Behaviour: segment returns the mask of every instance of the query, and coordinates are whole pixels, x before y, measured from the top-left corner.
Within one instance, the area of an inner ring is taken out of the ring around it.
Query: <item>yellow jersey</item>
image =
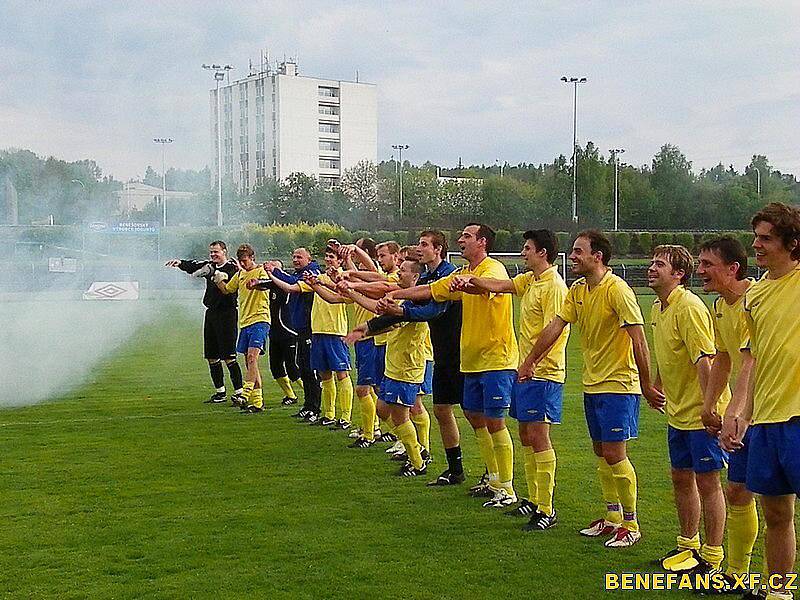
[[[642,314],[634,293],[628,284],[609,269],[598,284],[590,290],[585,278],[578,279],[571,286],[558,315],[564,322],[577,324],[580,330],[582,351],[584,360],[583,375],[583,386],[586,393],[605,393],[640,394],[641,390],[638,371],[634,359],[632,342],[624,327],[644,324]]]
[[[698,430],[704,427],[701,418],[703,406],[703,394],[695,365],[704,356],[713,357],[716,353],[712,317],[703,301],[696,295],[682,286],[677,286],[667,298],[667,306],[663,308],[660,299],[654,300],[651,315],[656,363],[666,399],[666,409],[669,425],[680,430]],[[717,403],[717,413],[721,415],[731,398],[727,384]]]
[[[556,315],[561,307],[568,292],[568,288],[558,272],[557,267],[553,266],[545,270],[537,279],[531,271],[513,277],[515,294],[521,297],[520,303],[519,338],[520,362],[524,361],[534,346],[541,332]],[[566,349],[570,328],[568,324],[551,349],[536,366],[533,378],[548,380],[560,383],[565,382]]]
[[[471,271],[468,266],[456,271],[445,277],[429,284],[431,294],[434,300],[441,302],[449,300],[462,301],[462,325],[460,341],[461,353],[461,371],[467,373],[475,373],[500,370],[514,370],[518,367],[519,355],[513,322],[513,298],[508,294],[485,293],[478,295],[450,291],[449,286],[454,276],[468,274],[480,277],[508,280],[509,276],[503,264],[493,258],[487,257]]]
[[[742,295],[733,304],[729,304],[720,296],[715,299],[713,307],[713,317],[716,348],[718,352],[724,352],[729,355],[731,364],[730,382],[735,385],[742,362],[741,350],[749,346],[749,333],[743,307],[744,295]],[[752,286],[753,280],[748,279],[748,284]]]
[[[347,311],[345,303],[329,303],[317,294],[315,294],[313,300],[311,315],[311,328],[313,334],[323,334],[343,336],[347,335],[348,331]],[[328,284],[332,284],[332,280],[326,274],[322,274],[317,278],[323,285]],[[302,280],[297,283],[303,292],[309,292],[314,290]]]
[[[428,360],[425,340],[429,338],[429,329],[426,322],[404,322],[385,334],[387,341],[385,364],[385,375],[397,381],[415,384],[421,384],[424,379],[426,360]]]
[[[225,286],[228,293],[238,292],[239,328],[243,328],[258,322],[270,323],[269,292],[265,290],[249,289],[245,285],[251,279],[267,279],[268,275],[261,265],[249,271],[240,270],[227,281]]]
[[[764,278],[752,284],[745,294],[744,307],[750,335],[750,349],[756,361],[753,404],[754,411],[752,420],[754,424],[785,422],[800,415],[800,319],[795,312],[800,304],[800,265],[779,279]]]
[[[397,283],[399,280],[399,272],[400,271],[396,270],[390,273],[386,273],[378,266],[379,271],[385,278],[385,280],[391,283]],[[382,346],[386,345],[387,341],[387,333],[384,333],[374,336],[374,342],[376,346]]]

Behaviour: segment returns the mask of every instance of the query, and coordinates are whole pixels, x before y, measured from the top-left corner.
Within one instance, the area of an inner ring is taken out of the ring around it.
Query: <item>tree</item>
[[[660,228],[683,227],[689,225],[686,218],[691,202],[691,190],[694,179],[691,170],[691,164],[676,146],[669,144],[664,144],[654,158],[651,176],[651,185],[655,191],[657,202],[657,211],[655,215],[655,226]]]

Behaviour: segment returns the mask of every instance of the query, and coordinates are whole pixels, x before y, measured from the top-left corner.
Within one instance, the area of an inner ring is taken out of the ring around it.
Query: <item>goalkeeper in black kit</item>
[[[230,279],[239,269],[238,264],[227,256],[227,248],[225,242],[217,240],[209,244],[209,260],[171,260],[166,263],[167,267],[177,268],[195,277],[206,279],[206,288],[202,303],[206,306],[203,331],[204,337],[204,355],[207,361],[215,391],[205,402],[217,404],[226,402],[226,390],[224,381],[223,362],[227,365],[233,390],[231,400],[234,405],[242,399],[243,378],[241,370],[236,359],[236,345],[238,330],[237,294],[223,294],[212,279],[215,272],[221,271]]]

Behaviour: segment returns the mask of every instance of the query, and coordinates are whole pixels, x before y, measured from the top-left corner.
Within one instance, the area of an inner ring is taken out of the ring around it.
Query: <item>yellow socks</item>
[[[719,569],[720,566],[724,558],[724,551],[722,546],[711,546],[703,543],[699,552],[701,557],[715,569]]]
[[[534,457],[536,464],[536,475],[535,473],[537,495],[535,500],[531,500],[537,505],[539,511],[549,516],[553,515],[553,499],[555,482],[556,462],[556,457],[555,452],[552,448],[541,452],[534,453]]]
[[[752,552],[758,533],[759,524],[755,499],[746,505],[730,505],[727,518],[728,540],[728,574],[744,574],[749,572]]]
[[[524,469],[528,491],[528,500],[536,505],[537,499],[537,480],[536,476],[537,470],[537,465],[533,448],[529,446],[523,446]]]
[[[329,379],[321,381],[321,410],[323,418],[332,419],[335,417],[335,406],[337,391],[337,387],[333,377]]]
[[[392,433],[396,434],[394,425],[390,419],[380,419],[380,428],[383,433]]]
[[[263,401],[262,388],[254,388],[251,393],[249,397],[249,404],[258,408],[263,408]]]
[[[421,469],[423,465],[421,454],[421,448],[417,439],[416,429],[411,421],[406,421],[401,424],[394,427],[396,434],[403,443],[410,462],[416,469]]]
[[[365,395],[360,397],[361,417],[362,436],[368,440],[374,440],[374,423],[376,415],[376,406],[372,394],[368,393]]]
[[[680,549],[690,549],[695,550],[699,552],[701,547],[699,532],[692,537],[688,538],[680,535],[677,536],[677,547]]]
[[[598,473],[600,481],[603,498],[606,504],[607,512],[605,520],[618,525],[622,523],[622,510],[613,473],[610,467],[603,457],[597,457],[598,465]]]
[[[292,387],[288,376],[284,376],[279,378],[275,379],[276,383],[278,384],[284,395],[284,397],[295,399],[297,398],[295,393]]]
[[[480,453],[485,465],[489,476],[490,482],[497,482],[498,474],[498,467],[495,456],[493,440],[492,436],[485,427],[475,429],[475,434]]]
[[[637,480],[635,471],[632,464],[628,458],[610,466],[610,467],[623,511],[623,526],[632,531],[638,531],[639,529],[636,512],[637,504]]]
[[[508,492],[513,494],[513,444],[508,428],[504,428],[491,434],[495,459],[497,466],[500,486],[506,489]]]
[[[340,406],[340,419],[351,423],[353,399],[354,392],[352,382],[349,376],[348,376],[343,379],[336,379],[336,390],[337,396]]]
[[[409,416],[416,429],[419,442],[424,448],[430,451],[430,433],[431,423],[429,414],[424,407],[421,413],[414,415],[413,413]]]
[[[243,395],[245,398],[246,403],[250,404],[250,398],[253,392],[255,383],[251,381],[245,381],[243,387]]]

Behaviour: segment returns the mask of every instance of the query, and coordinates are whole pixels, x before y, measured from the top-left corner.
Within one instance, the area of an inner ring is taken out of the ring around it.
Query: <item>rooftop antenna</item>
[[[358,83],[359,81],[359,72],[360,71],[356,70],[355,78],[355,82]]]

